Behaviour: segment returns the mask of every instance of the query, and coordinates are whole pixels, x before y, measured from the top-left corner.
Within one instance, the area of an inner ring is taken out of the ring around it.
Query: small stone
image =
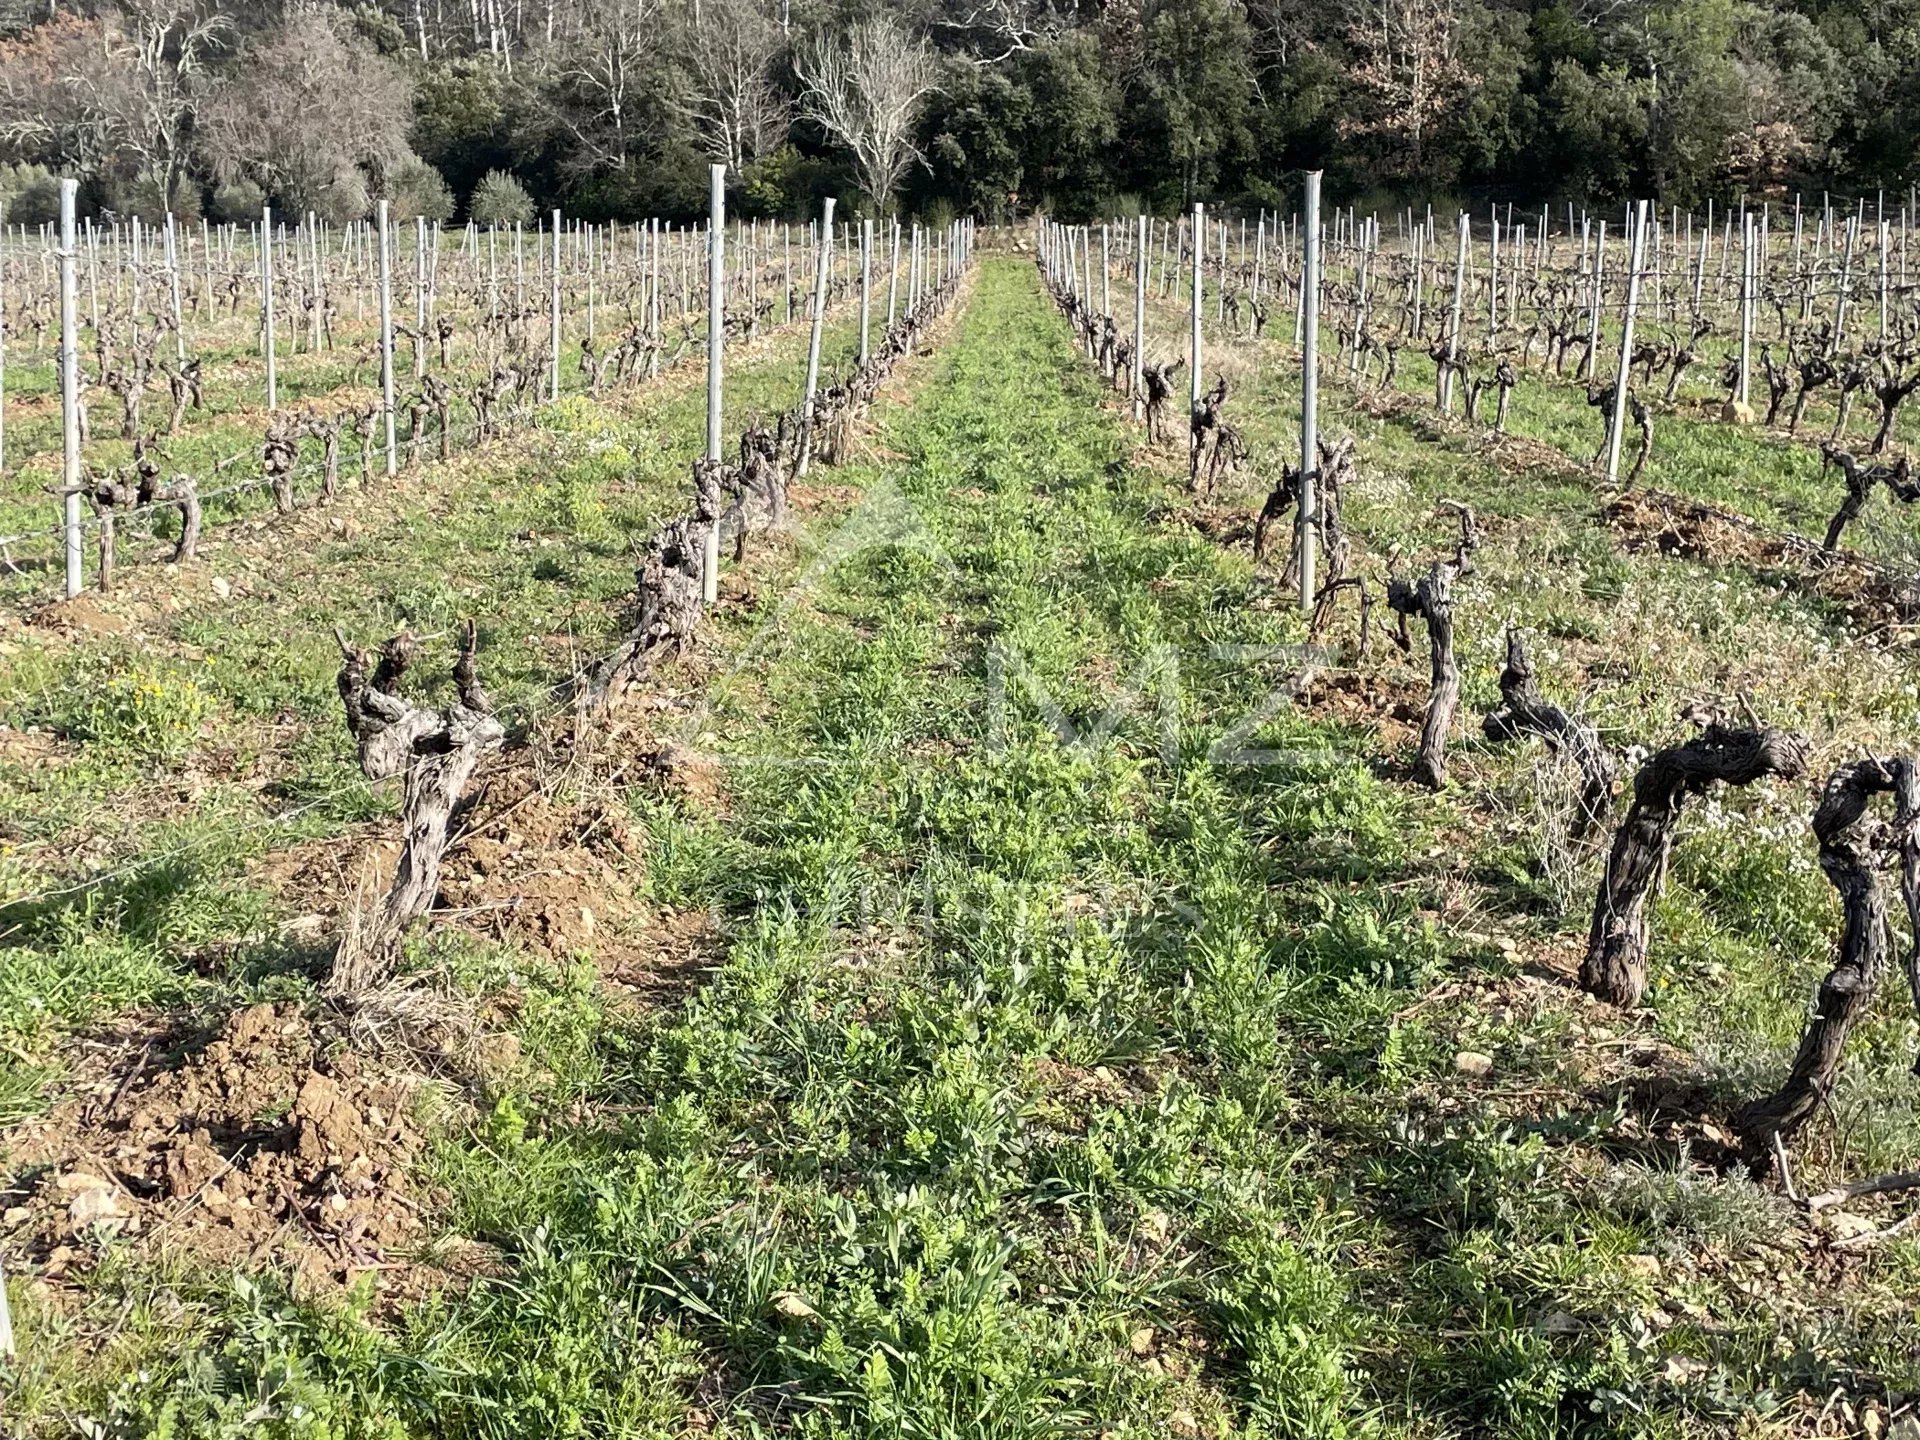
[[[1136,1357],[1145,1357],[1151,1354],[1154,1347],[1155,1333],[1152,1327],[1142,1327],[1133,1331],[1129,1339],[1129,1348]]]
[[[1182,1408],[1172,1412],[1169,1417],[1169,1429],[1176,1435],[1184,1437],[1197,1436],[1200,1432],[1199,1423],[1190,1410]]]
[[[17,1206],[8,1208],[0,1218],[0,1224],[8,1228],[14,1228],[24,1223],[31,1218],[31,1211],[26,1207]]]
[[[793,1291],[781,1291],[774,1295],[771,1302],[773,1310],[782,1318],[791,1321],[804,1321],[818,1318],[818,1312],[805,1300]]]
[[[1848,1240],[1874,1233],[1879,1227],[1871,1219],[1840,1210],[1832,1210],[1824,1213],[1820,1219],[1828,1231],[1835,1239]]]
[[[1551,1337],[1564,1337],[1578,1334],[1583,1328],[1582,1322],[1577,1317],[1566,1311],[1554,1311],[1540,1322],[1539,1328],[1542,1334]]]
[[[232,591],[231,583],[218,575],[211,577],[210,586],[216,598],[223,600],[230,598]]]
[[[108,1224],[124,1221],[127,1214],[118,1191],[104,1183],[78,1190],[68,1207],[68,1222],[77,1233],[97,1224]]]
[[[1683,1355],[1671,1355],[1666,1359],[1663,1371],[1664,1378],[1671,1383],[1688,1383],[1697,1380],[1707,1372],[1708,1368],[1707,1364],[1695,1357]]]
[[[1662,1264],[1658,1258],[1650,1254],[1630,1254],[1622,1258],[1621,1264],[1623,1269],[1630,1277],[1650,1281],[1658,1279],[1662,1272]]]
[[[1455,1055],[1454,1066],[1457,1073],[1472,1079],[1486,1079],[1493,1071],[1495,1063],[1493,1057],[1482,1052],[1472,1051],[1462,1051]]]

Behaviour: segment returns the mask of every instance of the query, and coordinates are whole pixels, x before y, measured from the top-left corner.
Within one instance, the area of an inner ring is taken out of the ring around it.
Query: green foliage
[[[1088,219],[1105,203],[1112,188],[1107,179],[1109,148],[1117,138],[1120,93],[1108,78],[1108,66],[1094,35],[1071,31],[1020,53],[1005,66],[985,70],[969,65],[951,66],[946,84],[930,104],[925,126],[928,172],[915,184],[917,196],[950,198],[964,210],[1000,221],[1016,203],[1023,209],[1042,206],[1065,216]]]
[[[815,215],[814,196],[829,184],[834,172],[832,167],[805,155],[790,143],[747,163],[742,178],[743,198],[749,214],[801,222]]]
[[[174,177],[170,199],[158,177],[145,171],[112,170],[96,176],[90,195],[87,186],[82,189],[83,205],[88,197],[99,205],[109,207],[119,214],[137,216],[149,224],[161,225],[170,211],[180,223],[198,222],[201,212],[203,190],[194,178],[184,174]]]
[[[59,179],[46,166],[37,164],[12,164],[0,167],[0,200],[6,222],[33,226],[58,222],[59,217]]]
[[[410,138],[413,148],[442,174],[456,194],[468,194],[489,169],[509,168],[527,158],[519,139],[531,130],[530,117],[521,113],[522,100],[504,69],[485,56],[438,56],[432,64],[414,65],[414,123]]]
[[[443,163],[464,146],[491,135],[507,115],[504,92],[507,81],[500,67],[478,57],[456,59],[420,69],[416,75],[413,145],[431,163]]]
[[[963,65],[950,71],[949,80],[928,110],[926,151],[929,171],[921,188],[954,198],[968,210],[998,223],[1021,188],[1024,169],[1012,113],[1027,98],[1007,75]]]
[[[252,180],[241,178],[222,184],[213,191],[212,211],[214,219],[227,223],[258,223],[267,200],[266,192]]]
[[[1184,202],[1212,190],[1218,182],[1220,160],[1228,147],[1242,140],[1252,97],[1251,42],[1244,11],[1231,0],[1172,0],[1150,12],[1143,38],[1147,61],[1144,98],[1153,121],[1151,132],[1163,150],[1149,161],[1161,178],[1157,190]]]
[[[531,224],[536,216],[531,196],[515,177],[506,172],[495,170],[487,173],[475,188],[469,200],[469,216],[477,225],[496,225]]]
[[[175,665],[149,666],[137,655],[96,648],[71,651],[35,678],[15,673],[30,688],[17,696],[10,709],[16,723],[40,724],[70,739],[145,762],[177,758],[195,740],[214,703],[195,675]]]
[[[421,217],[433,222],[450,220],[455,212],[454,196],[446,181],[434,167],[418,156],[410,154],[387,177],[390,219],[408,221]]]

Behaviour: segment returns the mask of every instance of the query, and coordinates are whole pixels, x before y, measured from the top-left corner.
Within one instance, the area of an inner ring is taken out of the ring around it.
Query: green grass
[[[1690,825],[1661,915],[1653,1018],[1601,1012],[1502,954],[1489,930],[1542,955],[1575,943],[1585,921],[1531,861],[1530,757],[1461,739],[1456,788],[1436,798],[1405,783],[1398,746],[1373,726],[1286,704],[1246,739],[1285,758],[1232,764],[1218,747],[1294,670],[1300,622],[1248,560],[1191,528],[1020,263],[996,260],[909,404],[881,407],[876,451],[830,477],[861,492],[852,513],[805,530],[785,577],[721,616],[716,664],[683,724],[725,763],[726,813],[636,789],[642,900],[716,917],[724,959],[684,1003],[634,1014],[580,966],[549,966],[443,935],[419,956],[512,996],[522,1061],[444,1129],[428,1163],[444,1230],[497,1247],[498,1271],[389,1312],[367,1297],[295,1298],[285,1282],[116,1257],[77,1294],[23,1303],[13,1408],[26,1435],[59,1434],[79,1414],[127,1435],[606,1436],[1516,1436],[1788,1433],[1842,1388],[1854,1403],[1918,1387],[1910,1243],[1871,1250],[1833,1284],[1807,1273],[1790,1218],[1752,1182],[1695,1166],[1633,1095],[1612,1031],[1690,1045],[1707,1084],[1734,1090],[1779,1067],[1824,950],[1831,904],[1802,863],[1804,794],[1729,798]],[[1912,724],[1902,666],[1838,658],[1828,618],[1750,578],[1616,553],[1565,479],[1498,475],[1465,448],[1345,413],[1361,434],[1362,477],[1347,512],[1369,549],[1438,547],[1437,496],[1469,497],[1495,522],[1460,617],[1469,711],[1488,703],[1501,617],[1540,627],[1547,688],[1579,684],[1611,739],[1656,739],[1677,696],[1727,680],[1730,646],[1774,652],[1755,689],[1768,714],[1837,736]],[[553,667],[516,639],[566,591],[607,628],[632,511],[567,505],[532,476],[508,498],[447,495],[437,537],[369,535],[327,561],[375,597],[359,629],[487,607],[506,696],[528,696]],[[1868,1165],[1906,1145],[1905,1030],[1887,1019],[1863,1035],[1828,1161]],[[207,612],[176,622],[196,645],[239,634],[223,664],[276,690],[257,713],[295,706],[314,734],[332,713],[324,629],[276,673],[264,608],[238,633]],[[1263,367],[1233,403],[1264,456],[1284,454],[1289,379]],[[167,967],[149,950],[99,992],[168,1004]],[[90,938],[127,944],[153,898],[125,898]],[[563,572],[500,538],[537,513]],[[1497,1057],[1488,1083],[1454,1073],[1459,1049]],[[205,682],[222,715],[241,713],[243,684]],[[1658,653],[1609,683],[1587,663]],[[662,433],[684,433],[690,391],[660,414]],[[109,707],[117,750],[147,731]],[[1373,660],[1390,679],[1420,675],[1416,661]]]

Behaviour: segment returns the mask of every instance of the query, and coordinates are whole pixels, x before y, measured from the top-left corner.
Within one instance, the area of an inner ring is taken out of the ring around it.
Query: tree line
[[[556,204],[579,218],[690,217],[704,212],[708,164],[728,166],[736,215],[801,218],[829,194],[864,212],[969,213],[995,222],[1039,208],[1069,219],[1208,201],[1243,208],[1291,206],[1300,170],[1325,169],[1330,197],[1371,207],[1459,199],[1614,201],[1633,194],[1672,204],[1823,188],[1848,193],[1908,185],[1920,169],[1920,7],[1894,0],[922,0],[882,7],[865,0],[297,0],[0,0],[0,197],[13,221],[48,219],[58,174],[78,177],[96,213],[256,218],[262,204],[338,222],[361,217],[382,197],[399,217],[523,221]]]

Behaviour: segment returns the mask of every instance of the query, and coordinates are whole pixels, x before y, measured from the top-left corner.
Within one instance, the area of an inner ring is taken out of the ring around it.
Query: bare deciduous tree
[[[1417,174],[1423,167],[1428,136],[1447,108],[1473,84],[1458,50],[1459,15],[1453,0],[1352,0],[1347,36],[1355,57],[1350,78],[1372,101],[1364,118],[1349,122],[1348,130],[1407,147],[1409,168]]]
[[[927,95],[936,87],[937,61],[925,39],[910,35],[890,18],[879,16],[855,23],[839,36],[821,35],[796,59],[796,72],[803,85],[801,104],[805,113],[853,152],[860,185],[876,212],[884,211],[912,161],[920,156],[912,137],[915,120]]]
[[[368,209],[368,184],[407,156],[406,136],[412,121],[412,85],[403,69],[345,30],[335,15],[303,10],[247,52],[235,77],[200,108],[199,139],[217,174],[225,178],[249,177],[287,203],[338,220],[360,217]]]
[[[203,85],[209,60],[222,48],[231,26],[219,8],[202,0],[124,0],[117,15],[109,24],[108,35],[113,61],[102,96],[103,103],[118,113],[123,149],[134,158],[158,205],[171,206],[175,185],[185,169],[196,98]]]
[[[1255,61],[1261,70],[1283,69],[1294,63],[1297,56],[1314,48],[1323,22],[1321,9],[1307,0],[1250,0],[1246,7],[1249,30],[1254,39]]]
[[[150,201],[157,209],[169,203],[185,167],[195,99],[210,59],[221,48],[229,23],[208,0],[129,0],[95,21],[62,14],[0,48],[0,143],[13,153],[84,171],[99,171],[124,162],[151,192]]]
[[[564,103],[555,117],[578,142],[577,169],[619,169],[625,166],[632,148],[634,111],[656,53],[660,26],[656,5],[649,0],[576,0],[566,7],[545,58]]]
[[[688,13],[677,46],[679,70],[675,108],[695,127],[707,152],[737,176],[747,162],[777,148],[788,135],[792,107],[774,80],[774,65],[785,42],[778,24],[758,0],[701,0],[696,13]]]
[[[991,67],[1030,49],[1049,34],[1058,32],[1058,22],[1051,5],[1044,0],[961,0],[934,23],[966,47],[961,53],[971,64]]]
[[[118,150],[117,115],[101,106],[92,80],[109,52],[105,25],[65,14],[32,29],[19,39],[0,43],[0,141],[11,154],[90,171],[98,168]]]

